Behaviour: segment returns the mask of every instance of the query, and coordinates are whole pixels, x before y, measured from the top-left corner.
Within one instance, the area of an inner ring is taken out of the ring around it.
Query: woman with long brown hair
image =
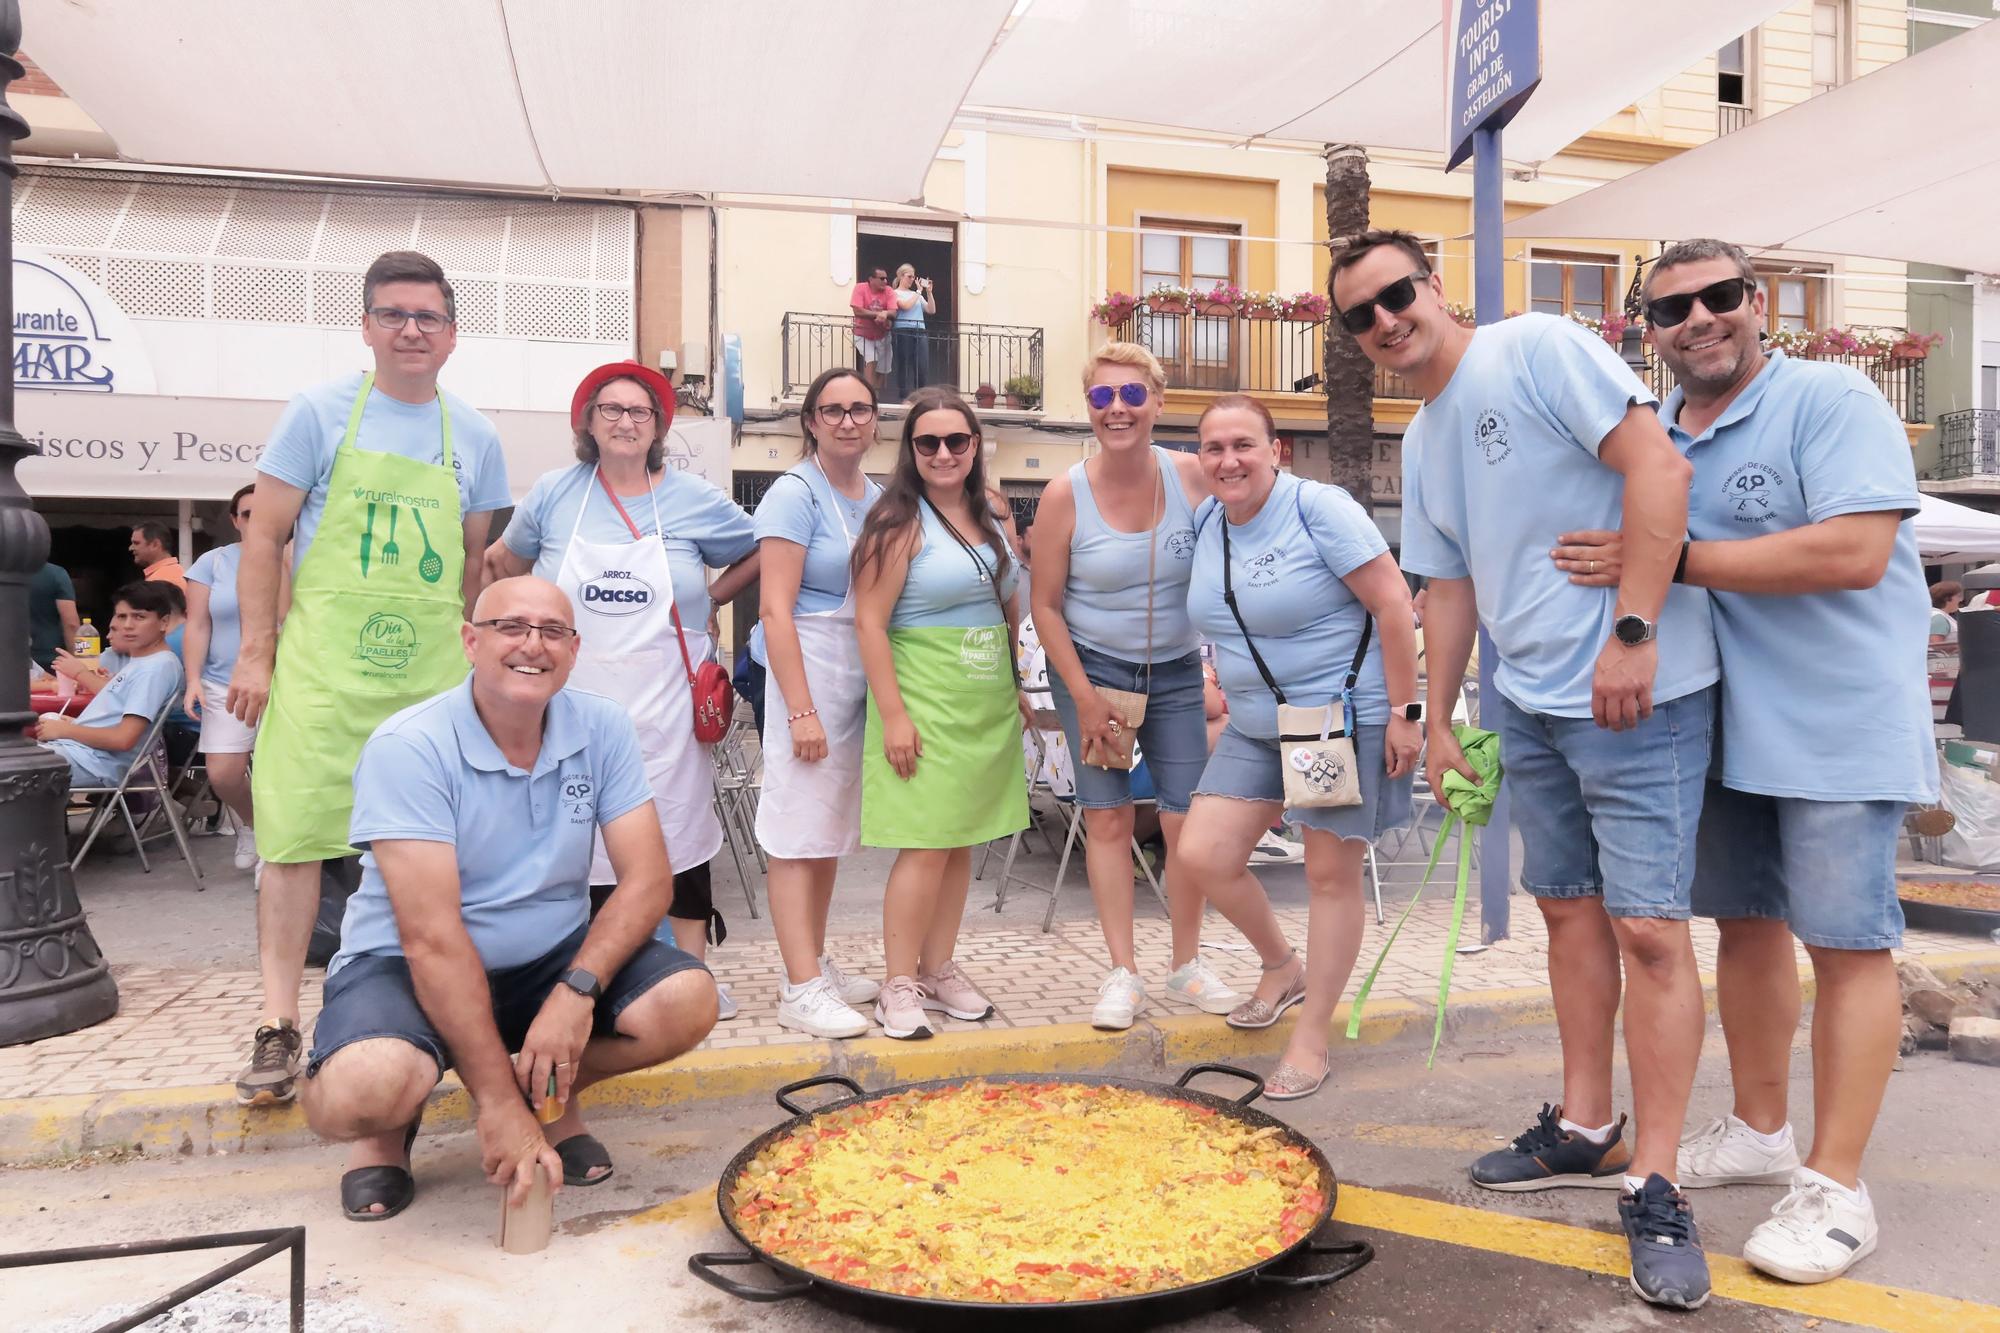
[[[899,850],[884,895],[886,979],[874,1013],[889,1037],[918,1040],[933,1035],[928,1010],[971,1021],[990,1016],[992,1006],[951,958],[969,887],[971,847],[1025,828],[1028,814],[1019,732],[1028,708],[1019,691],[1013,651],[1020,616],[1014,590],[1019,577],[1005,536],[988,506],[979,424],[971,408],[951,389],[925,387],[912,396],[893,473],[866,520],[853,557],[856,633],[870,695],[863,755],[862,843]]]

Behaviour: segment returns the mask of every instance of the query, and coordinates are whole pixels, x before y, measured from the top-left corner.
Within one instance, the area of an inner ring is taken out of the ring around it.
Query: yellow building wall
[[[1146,218],[1237,225],[1245,237],[1270,237],[1278,234],[1278,189],[1276,180],[1239,179],[1112,167],[1107,174],[1106,222],[1118,227],[1138,227]],[[1141,296],[1138,237],[1128,232],[1112,232],[1107,240],[1107,281],[1113,287]],[[1245,244],[1238,259],[1241,286],[1257,292],[1277,289],[1278,263],[1270,244]]]

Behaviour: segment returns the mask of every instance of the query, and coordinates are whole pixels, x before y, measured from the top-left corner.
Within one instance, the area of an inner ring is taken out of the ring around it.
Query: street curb
[[[1232,1029],[1211,1015],[1176,1013],[1141,1020],[1125,1032],[1104,1032],[1083,1024],[954,1032],[928,1041],[906,1042],[880,1037],[692,1052],[669,1065],[608,1080],[583,1094],[583,1106],[601,1116],[644,1114],[767,1096],[784,1084],[825,1074],[843,1074],[869,1089],[930,1079],[1016,1072],[1115,1073],[1150,1077],[1173,1076],[1193,1063],[1252,1063],[1278,1056],[1290,1035],[1291,1019],[1255,1032]],[[216,1085],[0,1100],[0,1160],[23,1165],[58,1161],[92,1151],[135,1150],[148,1155],[200,1156],[302,1147],[318,1142],[297,1105],[253,1110],[236,1106],[231,1086]],[[1445,1016],[1446,1032],[1459,1040],[1554,1022],[1553,1000],[1545,986],[1478,991],[1454,996]],[[1400,998],[1382,998],[1367,1006],[1359,1042],[1428,1049],[1435,1008]],[[472,1125],[471,1099],[449,1075],[427,1104],[425,1130],[462,1130]],[[1925,965],[1947,982],[1969,975],[2000,975],[2000,948],[1923,956]],[[1337,1050],[1345,1032],[1350,1006],[1342,1003],[1332,1020]],[[1714,1009],[1714,977],[1704,973],[1704,1006]],[[1808,1000],[1814,991],[1810,968],[1801,968],[1801,986]]]

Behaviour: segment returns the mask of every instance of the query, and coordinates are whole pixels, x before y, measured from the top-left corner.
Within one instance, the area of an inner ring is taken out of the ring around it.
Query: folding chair
[[[1012,868],[1025,835],[1031,829],[1041,834],[1052,855],[1056,852],[1055,843],[1042,823],[1042,814],[1035,804],[1037,795],[1047,795],[1059,803],[1066,799],[1055,790],[1048,777],[1051,771],[1046,736],[1060,730],[1058,719],[1052,708],[1036,707],[1034,711],[1034,726],[1025,733],[1024,763],[1027,767],[1029,825],[1009,836],[1003,860],[1001,879],[991,908],[997,913],[1003,909],[1011,884],[1018,883],[1028,888],[1040,890],[1033,882],[1014,875]],[[985,845],[975,878],[984,879],[996,840]]]
[[[171,785],[160,743],[162,732],[177,700],[169,700],[148,726],[135,752],[135,758],[127,765],[117,783],[109,785],[72,787],[71,795],[102,798],[87,826],[84,838],[72,861],[73,874],[80,868],[94,843],[114,814],[122,815],[145,873],[151,869],[138,822],[134,818],[128,799],[130,792],[151,793],[161,809],[168,811],[167,824],[199,890],[205,890],[201,872],[193,855],[182,820],[171,812]]]
[[[743,851],[744,845],[749,847],[761,873],[768,873],[768,864],[755,835],[755,822],[758,782],[740,742],[741,718],[733,718],[730,728],[722,740],[716,743],[713,754],[713,785],[715,810],[724,832],[752,919],[760,918],[753,885]]]
[[[1049,890],[1049,902],[1042,927],[1043,933],[1051,933],[1061,890],[1073,849],[1083,834],[1083,807],[1072,797],[1062,802],[1070,807],[1069,824],[1055,880]],[[1161,882],[1146,859],[1135,835],[1130,840],[1131,853],[1163,911],[1169,910]],[[1155,798],[1134,798],[1134,808],[1144,805],[1156,806]]]

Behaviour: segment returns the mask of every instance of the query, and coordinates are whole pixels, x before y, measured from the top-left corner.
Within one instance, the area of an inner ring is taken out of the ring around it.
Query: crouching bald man
[[[301,1096],[309,1122],[321,1137],[352,1144],[341,1190],[343,1212],[356,1222],[392,1218],[415,1197],[409,1155],[426,1098],[447,1067],[455,1067],[476,1105],[482,1165],[489,1178],[524,1196],[537,1161],[560,1183],[594,1186],[612,1174],[606,1150],[583,1126],[575,1094],[598,1080],[675,1059],[701,1041],[716,1020],[717,988],[699,960],[652,937],[671,900],[671,873],[634,729],[621,704],[564,687],[579,650],[570,601],[553,583],[522,576],[488,586],[461,634],[472,672],[462,685],[389,717],[366,742],[355,775],[351,841],[364,849],[362,884],[347,906],[340,951],[331,963]],[[617,886],[593,920],[587,890],[594,832],[601,828]],[[552,1084],[563,1111],[545,1130],[533,1112]]]

